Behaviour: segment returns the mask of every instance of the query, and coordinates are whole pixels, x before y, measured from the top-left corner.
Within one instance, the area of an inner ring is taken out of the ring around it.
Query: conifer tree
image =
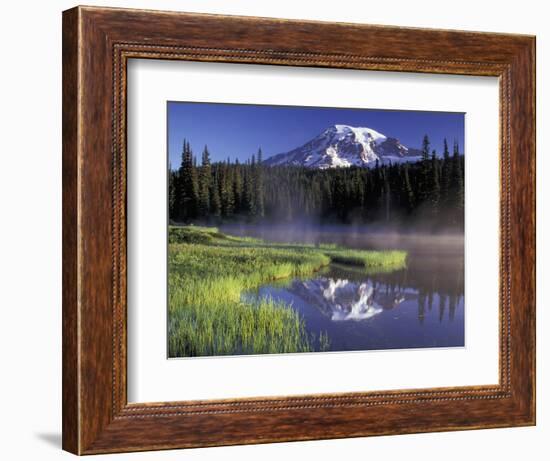
[[[252,197],[253,191],[249,162],[244,170],[243,184],[242,210],[245,216],[253,217],[253,201]]]
[[[384,191],[385,213],[385,218],[386,222],[390,222],[391,210],[391,188],[389,178],[387,174],[384,174]]]
[[[322,182],[322,186],[321,190],[322,194],[321,199],[323,216],[326,217],[330,215],[330,211],[333,207],[333,196],[331,187],[330,182],[326,177]]]
[[[444,139],[443,162],[442,166],[441,183],[441,202],[443,207],[448,207],[450,203],[449,201],[451,182],[451,164],[448,145],[446,137]]]
[[[430,143],[429,138],[427,134],[425,134],[423,138],[422,145],[422,160],[425,164],[429,161],[430,157]]]
[[[181,165],[179,171],[180,193],[180,209],[179,214],[181,219],[188,221],[197,217],[198,207],[198,182],[196,169],[194,165],[194,159],[191,148],[188,142],[184,139]]]
[[[202,217],[207,217],[210,211],[210,201],[211,179],[211,165],[210,154],[206,145],[205,146],[202,154],[201,165],[198,176],[199,188],[199,215]]]
[[[219,190],[219,171],[218,173],[219,168],[217,168],[213,171],[213,175],[212,182],[210,188],[210,213],[215,219],[219,219],[221,216],[221,209],[222,211],[221,200]]]
[[[255,169],[254,188],[256,215],[260,218],[264,216],[263,177],[262,154],[261,148],[259,148],[258,152],[256,168]]]
[[[431,205],[431,209],[432,219],[436,218],[439,212],[441,190],[440,190],[439,167],[439,162],[436,155],[436,151],[434,149],[432,152],[431,165],[431,186],[429,192],[429,198]]]
[[[222,199],[222,210],[227,218],[233,216],[235,210],[234,187],[233,183],[234,169],[227,165],[225,171],[223,187],[224,193],[224,199]]]
[[[258,150],[257,158],[257,162],[260,166],[262,164],[263,160],[263,156],[261,148],[261,146]]]
[[[244,185],[245,193],[245,206],[249,217],[253,220],[256,218],[257,214],[256,198],[255,191],[256,193],[255,180],[255,172],[256,168],[255,155],[252,155],[249,163],[249,167],[247,173],[245,177]]]
[[[431,168],[430,155],[430,142],[427,134],[423,136],[422,147],[421,174],[419,188],[420,189],[418,194],[420,202],[424,202],[428,199],[429,195],[430,183],[430,172]]]
[[[409,164],[405,163],[403,168],[404,170],[404,181],[403,179],[406,204],[407,213],[409,214],[413,211],[414,207],[414,193],[411,184],[409,174]]]
[[[233,187],[234,203],[235,213],[241,213],[243,210],[243,181],[241,167],[237,158],[234,166],[233,183]]]

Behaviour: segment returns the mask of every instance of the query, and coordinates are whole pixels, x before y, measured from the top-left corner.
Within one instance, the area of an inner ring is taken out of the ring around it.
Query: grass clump
[[[395,269],[400,268],[404,268],[406,265],[407,252],[405,251],[394,250],[388,251],[373,251],[346,249],[339,249],[326,251],[326,254],[331,257],[331,261],[338,263],[345,264],[360,265],[366,268],[382,268],[387,267]]]
[[[214,227],[189,226],[185,227],[170,227],[168,238],[170,244],[175,243],[185,243],[206,244],[214,242],[212,241],[228,238],[224,234],[220,233],[218,229]]]

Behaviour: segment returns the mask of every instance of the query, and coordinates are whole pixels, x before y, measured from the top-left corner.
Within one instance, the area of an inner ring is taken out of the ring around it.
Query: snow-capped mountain
[[[264,164],[269,166],[290,165],[322,169],[338,167],[360,166],[365,167],[375,166],[377,160],[381,164],[408,161],[415,161],[420,159],[421,153],[418,149],[409,148],[401,144],[396,138],[388,137],[370,128],[364,127],[354,127],[346,125],[335,125],[328,128],[323,132],[302,146],[285,153],[277,154],[265,160]]]

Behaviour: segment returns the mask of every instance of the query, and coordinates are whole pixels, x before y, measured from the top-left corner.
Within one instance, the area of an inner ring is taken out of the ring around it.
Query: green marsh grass
[[[329,250],[324,253],[331,258],[331,261],[337,263],[363,266],[366,268],[380,268],[387,267],[392,269],[405,267],[406,264],[407,252],[398,250],[384,251],[372,251],[348,249],[339,249],[335,250]]]
[[[309,275],[334,262],[371,267],[403,267],[406,259],[406,252],[377,252],[343,249],[333,245],[316,247],[312,245],[272,243],[252,238],[235,237],[223,234],[216,228],[186,226],[169,228],[169,279],[168,283],[169,299],[169,357],[176,357],[301,352],[313,351],[315,342],[308,336],[303,318],[291,306],[268,299],[252,304],[242,300],[242,293],[256,288],[268,282],[292,277]],[[322,350],[327,350],[330,344],[327,333],[318,339]]]

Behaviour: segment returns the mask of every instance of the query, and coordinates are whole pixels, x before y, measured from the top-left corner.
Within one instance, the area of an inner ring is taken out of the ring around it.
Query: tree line
[[[441,157],[431,147],[427,134],[423,139],[421,160],[413,163],[377,164],[372,168],[351,167],[320,170],[293,166],[264,166],[261,149],[245,162],[233,161],[211,162],[210,153],[206,146],[202,151],[200,165],[188,141],[184,141],[180,166],[176,169],[169,168],[169,216],[173,223],[214,223],[237,221],[279,223],[308,222],[317,224],[334,223],[350,223],[410,224],[463,229],[464,223],[464,158],[459,152],[459,145],[455,142],[451,153],[446,139]]]

